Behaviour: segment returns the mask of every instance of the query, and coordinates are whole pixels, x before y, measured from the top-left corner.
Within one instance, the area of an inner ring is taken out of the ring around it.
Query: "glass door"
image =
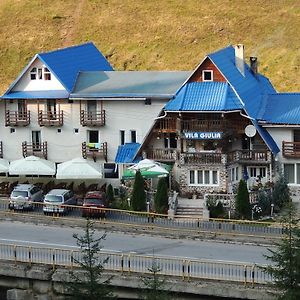
[[[32,145],[33,151],[41,151],[41,143],[42,145],[41,138],[41,131],[32,131]]]
[[[89,120],[96,120],[97,118],[97,104],[96,100],[88,100],[87,103],[87,115]]]

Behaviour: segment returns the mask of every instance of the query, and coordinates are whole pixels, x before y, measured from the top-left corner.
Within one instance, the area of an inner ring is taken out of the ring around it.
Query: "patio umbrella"
[[[136,164],[128,168],[128,169],[137,170],[147,169],[153,167],[158,164],[154,161],[149,159],[144,159],[142,160]]]
[[[56,170],[55,163],[35,156],[29,156],[22,159],[16,160],[11,162],[9,166],[9,174],[12,175],[55,175]]]
[[[141,174],[144,178],[152,178],[167,177],[169,173],[165,168],[159,165],[154,165],[154,166],[147,169],[142,169],[140,170]],[[122,178],[125,179],[131,179],[135,178],[136,170],[128,168],[124,173]]]
[[[8,173],[9,167],[9,162],[5,159],[0,159],[0,173]]]
[[[102,170],[100,164],[98,163],[81,158],[77,158],[58,164],[56,178],[59,179],[101,179],[102,177]]]

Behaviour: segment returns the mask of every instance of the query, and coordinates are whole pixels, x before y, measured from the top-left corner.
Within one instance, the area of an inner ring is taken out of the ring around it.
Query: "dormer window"
[[[202,80],[205,81],[213,81],[213,71],[211,70],[203,70],[202,73]]]
[[[44,67],[44,80],[51,80],[51,74],[48,68]]]
[[[30,72],[30,76],[31,80],[36,80],[37,78],[37,68],[32,68],[32,70]]]
[[[41,80],[43,79],[43,73],[42,70],[43,72],[42,68],[38,68],[38,79]]]

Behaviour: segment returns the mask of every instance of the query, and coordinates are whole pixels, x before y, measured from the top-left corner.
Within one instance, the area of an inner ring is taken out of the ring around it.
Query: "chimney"
[[[251,56],[250,59],[250,65],[251,71],[254,72],[252,73],[256,75],[258,72],[258,62],[257,57]]]
[[[244,45],[242,44],[237,44],[235,47],[235,62],[236,66],[242,75],[245,76],[244,67],[245,69],[244,62]]]

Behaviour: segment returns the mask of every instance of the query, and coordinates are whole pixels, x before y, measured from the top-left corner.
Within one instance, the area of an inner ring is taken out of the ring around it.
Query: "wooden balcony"
[[[82,155],[85,159],[89,157],[93,158],[94,162],[95,160],[96,162],[97,158],[103,158],[107,163],[107,142],[101,143],[89,143],[83,142],[82,145]]]
[[[167,117],[165,118],[159,119],[157,123],[156,128],[155,130],[160,133],[176,133],[179,129],[179,123],[180,121],[175,118]]]
[[[282,148],[283,156],[287,158],[300,158],[300,142],[289,142],[283,141],[282,144]]]
[[[80,122],[82,126],[98,127],[105,126],[106,118],[105,110],[98,111],[92,112],[81,110],[80,113]]]
[[[165,148],[161,149],[150,149],[146,150],[144,154],[145,154],[146,158],[159,161],[163,161],[170,162],[174,161],[178,159],[178,152],[176,149],[170,148]]]
[[[28,126],[30,123],[30,111],[23,112],[6,110],[5,113],[5,126]]]
[[[60,111],[56,112],[39,110],[38,115],[38,122],[40,126],[62,126],[63,124],[63,111]]]
[[[228,162],[251,163],[271,163],[271,152],[266,150],[265,151],[249,150],[237,150],[229,153],[228,154]]]
[[[223,131],[225,126],[226,126],[226,121],[222,119],[218,119],[212,120],[213,119],[205,120],[192,119],[190,120],[182,120],[182,130],[183,132],[196,131]]]
[[[0,158],[3,158],[3,144],[1,140],[0,143]]]
[[[188,165],[210,165],[221,164],[226,162],[226,155],[221,153],[207,152],[196,152],[194,153],[183,153],[180,155],[180,159],[182,166],[183,164]]]
[[[22,147],[23,157],[31,156],[32,155],[40,157],[47,159],[47,142],[37,143],[29,143],[25,141],[22,143]]]

